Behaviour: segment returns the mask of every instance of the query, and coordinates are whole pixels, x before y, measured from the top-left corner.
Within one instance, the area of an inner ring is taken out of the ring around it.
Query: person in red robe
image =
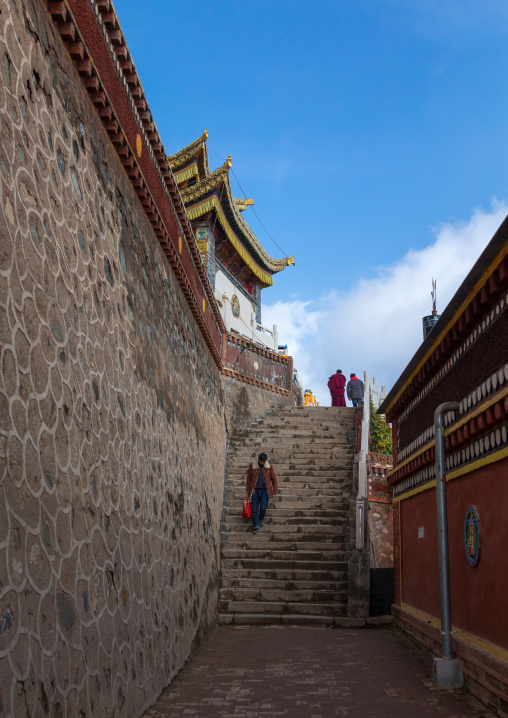
[[[328,387],[330,391],[332,399],[332,407],[346,407],[345,394],[346,379],[341,370],[337,370],[337,372],[330,377],[328,381]]]

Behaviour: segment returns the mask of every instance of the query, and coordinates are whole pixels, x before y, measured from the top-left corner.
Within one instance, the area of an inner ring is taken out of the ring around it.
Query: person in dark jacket
[[[358,402],[363,400],[364,394],[364,386],[362,381],[357,377],[355,373],[350,374],[350,380],[347,384],[346,390],[348,399],[352,401],[354,407],[358,407]]]
[[[252,462],[248,467],[246,484],[247,498],[251,500],[252,506],[252,512],[253,532],[258,534],[260,526],[264,526],[264,521],[266,510],[268,506],[268,500],[278,493],[278,486],[277,481],[273,467],[269,464],[266,454],[260,453],[258,459],[258,466],[254,470]]]
[[[339,368],[336,373],[331,376],[328,381],[328,387],[330,391],[332,399],[332,407],[346,407],[345,394],[346,379]]]

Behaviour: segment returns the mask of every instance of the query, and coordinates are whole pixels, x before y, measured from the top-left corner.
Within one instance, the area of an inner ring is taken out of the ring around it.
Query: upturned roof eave
[[[183,168],[193,160],[203,154],[204,176],[205,176],[209,173],[208,162],[208,157],[206,141],[208,134],[208,130],[206,130],[200,137],[178,152],[166,157],[172,170],[175,171]]]
[[[191,187],[181,190],[182,198],[186,207],[190,207],[215,192],[219,190],[221,204],[226,213],[231,226],[246,249],[266,271],[272,274],[280,272],[288,266],[288,259],[275,259],[268,254],[243,218],[233,197],[229,180],[229,169],[231,165],[229,158],[223,166],[217,169],[208,176]]]

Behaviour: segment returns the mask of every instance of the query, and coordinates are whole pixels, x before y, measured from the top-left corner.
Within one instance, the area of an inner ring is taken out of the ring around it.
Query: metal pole
[[[450,412],[457,412],[460,404],[455,403],[443,403],[436,409],[434,417],[435,433],[435,450],[436,484],[438,531],[439,565],[441,608],[442,659],[452,659],[452,636],[449,564],[447,508],[446,473],[444,426],[444,414]]]

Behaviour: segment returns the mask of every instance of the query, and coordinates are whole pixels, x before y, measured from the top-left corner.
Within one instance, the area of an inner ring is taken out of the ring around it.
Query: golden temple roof
[[[194,220],[212,210],[216,212],[218,221],[229,240],[242,259],[265,286],[272,285],[271,275],[294,263],[293,258],[274,259],[265,250],[241,214],[248,206],[254,204],[252,199],[238,199],[233,197],[229,180],[229,171],[232,164],[230,155],[222,166],[210,173],[206,143],[208,133],[207,129],[202,136],[182,150],[168,158],[178,184],[182,185],[187,180],[196,177],[193,185],[180,187],[180,193],[186,207],[189,219]]]
[[[203,153],[204,165],[208,170],[208,156],[206,142],[208,135],[208,129],[206,129],[204,133],[196,140],[178,152],[172,155],[167,157],[169,163],[173,172],[181,168]]]
[[[192,186],[184,188],[180,188],[180,192],[185,205],[192,203],[209,192],[217,188],[226,178],[232,165],[231,156],[228,156],[228,158],[223,165],[215,170],[209,175]]]

